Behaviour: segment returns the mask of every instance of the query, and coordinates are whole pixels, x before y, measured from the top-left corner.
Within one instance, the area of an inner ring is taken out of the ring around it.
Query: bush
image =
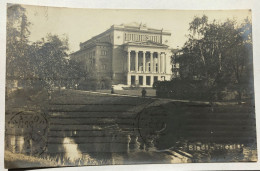
[[[110,89],[112,85],[112,81],[111,78],[107,77],[103,78],[102,78],[100,82],[100,89]]]
[[[78,89],[83,90],[94,90],[98,89],[98,84],[99,86],[97,79],[96,79],[92,78],[94,79],[84,80],[79,81]]]
[[[152,89],[156,89],[158,84],[159,84],[159,81],[156,81],[154,82],[152,87],[154,88]]]
[[[112,82],[110,78],[108,77],[103,78],[99,79],[96,77],[90,77],[90,78],[83,80],[79,81],[78,89],[83,90],[90,90],[105,89],[109,89],[111,88]]]
[[[163,97],[179,99],[198,100],[210,100],[208,99],[209,97],[208,90],[205,88],[204,83],[203,81],[199,80],[194,80],[190,81],[175,79],[177,80],[168,81],[164,81],[156,82],[154,85],[154,86],[156,90],[156,95],[159,97]]]

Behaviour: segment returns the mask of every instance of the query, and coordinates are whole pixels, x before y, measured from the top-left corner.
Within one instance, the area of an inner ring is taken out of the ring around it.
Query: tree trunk
[[[241,101],[242,99],[242,93],[240,89],[238,89],[238,93],[237,100],[239,105],[243,103]]]

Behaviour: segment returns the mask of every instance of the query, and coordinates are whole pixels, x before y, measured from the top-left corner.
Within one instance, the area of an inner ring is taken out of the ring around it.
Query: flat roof
[[[169,35],[170,37],[171,33],[169,31],[161,29],[156,29],[145,26],[147,25],[145,24],[134,22],[133,23],[117,25],[112,25],[110,28],[103,32],[80,44],[84,44],[90,41],[98,38],[99,37],[103,36],[103,35],[112,31],[115,30],[134,32],[145,33],[151,33],[156,34]]]

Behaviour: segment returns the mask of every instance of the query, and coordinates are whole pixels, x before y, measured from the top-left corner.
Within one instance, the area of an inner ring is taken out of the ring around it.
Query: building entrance
[[[139,85],[143,85],[143,76],[139,76]]]
[[[151,77],[150,76],[146,76],[146,85],[150,85],[151,83]]]
[[[131,85],[134,85],[135,83],[135,76],[131,76]]]
[[[154,82],[157,82],[158,80],[158,76],[154,76]]]

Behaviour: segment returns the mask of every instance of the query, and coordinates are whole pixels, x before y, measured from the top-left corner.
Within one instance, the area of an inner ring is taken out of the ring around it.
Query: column
[[[165,53],[162,53],[161,64],[161,72],[164,73],[165,64],[165,60],[164,56],[165,58]]]
[[[135,71],[138,72],[138,51],[135,51]]]
[[[143,75],[143,86],[146,86],[146,75]]]
[[[135,84],[139,84],[139,75],[137,74],[135,74]]]
[[[155,52],[150,52],[150,71],[152,74],[153,70],[153,53]]]
[[[129,85],[130,87],[131,83],[131,76],[128,72],[127,77],[127,85]]]
[[[147,52],[143,51],[143,72],[147,71],[146,70],[145,64],[146,62],[146,53]]]
[[[167,66],[168,66],[167,60],[168,62],[167,57],[167,53],[165,53],[165,57],[164,60],[165,58],[164,62],[165,60],[164,64],[165,62],[165,67],[164,71],[166,74],[167,70]]]
[[[150,79],[151,85],[152,86],[153,86],[154,80],[154,75],[151,75]]]
[[[157,64],[158,62],[158,73],[162,72],[161,71],[160,67],[161,69],[161,63],[160,65],[161,61],[161,53],[162,52],[158,53]]]
[[[158,75],[158,81],[161,81],[161,75]]]
[[[128,51],[127,61],[128,67],[128,71],[129,73],[131,69],[130,66],[131,68],[130,63],[130,55],[131,51]]]

